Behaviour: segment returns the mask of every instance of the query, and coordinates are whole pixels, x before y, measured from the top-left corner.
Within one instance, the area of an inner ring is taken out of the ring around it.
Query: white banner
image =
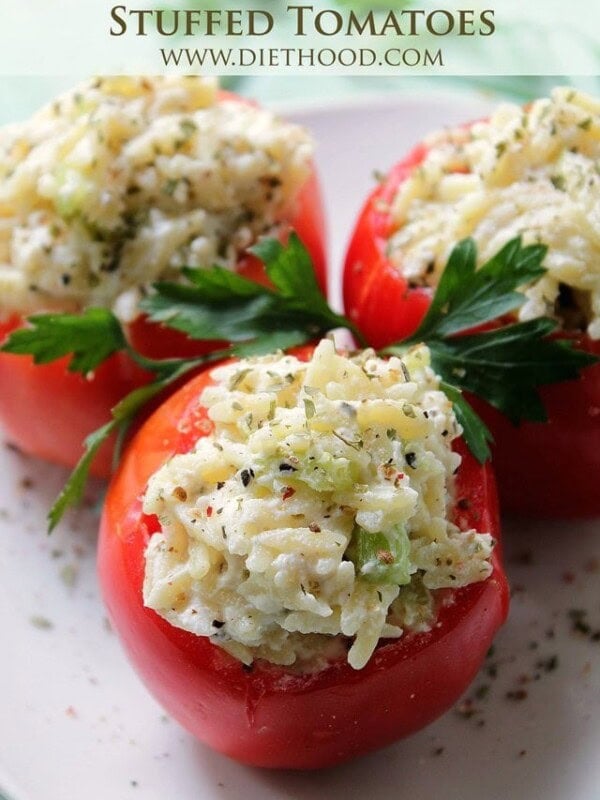
[[[198,73],[224,75],[322,74],[374,75],[594,75],[600,73],[600,4],[587,0],[529,0],[443,0],[421,1],[342,0],[282,2],[278,0],[231,0],[225,3],[207,0],[164,0],[160,2],[103,0],[0,0],[0,75],[36,75],[140,73]]]

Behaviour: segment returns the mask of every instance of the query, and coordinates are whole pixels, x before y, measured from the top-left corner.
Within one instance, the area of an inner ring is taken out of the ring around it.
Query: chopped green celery
[[[90,190],[90,184],[79,171],[73,168],[61,164],[55,169],[54,173],[59,191],[55,201],[55,206],[59,214],[63,219],[67,220],[71,219],[79,213],[83,205]]]
[[[435,605],[431,591],[423,584],[423,573],[418,572],[411,576],[410,583],[400,588],[399,595],[390,607],[391,619],[392,623],[403,628],[418,629],[422,626],[428,626],[432,624],[435,618]]]
[[[294,477],[302,481],[314,490],[319,492],[352,490],[359,481],[360,471],[358,465],[343,457],[337,457],[325,451],[313,460],[303,459],[300,468]]]
[[[405,585],[409,584],[411,580],[410,563],[410,542],[405,526],[397,525],[388,533],[371,533],[355,524],[351,541],[347,551],[348,556],[355,566],[357,575],[367,581],[380,584]]]

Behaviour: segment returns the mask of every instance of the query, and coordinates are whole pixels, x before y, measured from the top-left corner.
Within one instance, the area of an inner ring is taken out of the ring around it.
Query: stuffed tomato
[[[217,264],[264,283],[263,267],[246,249],[264,234],[285,238],[293,228],[309,249],[322,290],[326,291],[323,211],[312,159],[313,144],[304,130],[228,93],[220,92],[212,81],[195,77],[171,78],[98,78],[57,99],[26,122],[0,131],[0,212],[3,222],[0,238],[0,343],[32,313],[77,312],[90,307],[111,308],[127,328],[132,344],[142,354],[156,358],[203,354],[215,344],[194,342],[146,321],[137,305],[155,280],[178,280],[183,266],[208,267]],[[111,406],[150,377],[125,354],[114,355],[88,378],[67,371],[67,360],[36,366],[29,357],[0,352],[0,422],[10,440],[25,451],[70,466],[79,458],[84,437],[109,419]],[[106,445],[97,457],[92,471],[105,476],[109,472],[111,448]]]
[[[514,236],[522,235],[526,243],[544,243],[548,248],[542,277],[524,289],[524,301],[517,314],[521,321],[548,315],[560,322],[560,337],[573,339],[581,350],[600,356],[600,242],[597,210],[600,199],[600,179],[597,168],[600,151],[600,102],[571,89],[556,89],[549,99],[537,100],[525,109],[503,105],[490,119],[434,135],[393,168],[365,204],[353,234],[345,263],[344,296],[346,311],[374,346],[383,346],[413,333],[423,318],[452,245],[468,236],[474,238],[482,264]],[[495,437],[493,452],[502,504],[509,511],[541,516],[588,516],[600,513],[600,496],[595,488],[600,476],[600,365],[585,368],[579,380],[543,387],[540,393],[548,414],[548,423],[525,423],[516,428],[483,401],[473,401]],[[548,466],[561,469],[560,488],[549,490]]]
[[[109,489],[101,524],[99,563],[100,582],[110,618],[140,676],[161,704],[198,739],[241,762],[268,767],[313,768],[332,765],[381,747],[423,727],[448,709],[472,681],[508,609],[508,591],[499,553],[497,500],[491,469],[478,464],[462,444],[452,408],[429,367],[427,349],[420,345],[401,359],[381,360],[370,350],[351,357],[337,353],[330,340],[291,356],[276,355],[230,362],[196,376],[163,404],[136,434]]]

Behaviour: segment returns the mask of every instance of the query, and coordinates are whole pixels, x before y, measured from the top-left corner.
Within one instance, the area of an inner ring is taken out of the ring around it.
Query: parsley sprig
[[[87,374],[91,372],[115,352],[125,349],[127,345],[120,323],[109,310],[102,308],[90,308],[78,315],[65,313],[37,314],[28,318],[29,327],[20,328],[13,332],[1,350],[13,354],[26,354],[32,356],[36,364],[46,364],[65,356],[70,356],[68,367],[69,371]]]
[[[442,274],[430,306],[421,324],[409,342],[427,342],[433,338],[444,338],[487,323],[517,309],[525,300],[524,295],[514,289],[532,282],[543,275],[547,270],[541,265],[548,249],[543,245],[523,246],[520,237],[510,241],[495,255],[477,270],[477,247],[472,239],[464,239],[454,247]]]
[[[116,459],[129,427],[146,403],[176,381],[201,366],[225,357],[258,355],[303,344],[337,327],[349,328],[362,346],[365,338],[352,322],[332,309],[320,293],[308,252],[294,233],[286,245],[269,238],[258,243],[251,251],[263,262],[272,287],[264,287],[220,267],[203,270],[184,268],[185,283],[159,282],[141,304],[149,319],[193,338],[225,343],[203,357],[155,360],[136,352],[117,318],[108,309],[92,308],[80,314],[37,314],[29,318],[29,326],[13,332],[1,349],[5,352],[31,355],[38,364],[69,356],[68,370],[88,374],[114,353],[124,352],[154,376],[152,381],[128,394],[112,410],[112,419],[85,439],[83,454],[47,517],[52,531],[68,507],[80,502],[92,462],[103,442],[116,432],[118,445]],[[551,337],[558,324],[547,318],[498,326],[489,323],[517,310],[526,298],[517,290],[544,275],[545,246],[524,246],[519,238],[512,240],[478,270],[476,246],[469,238],[454,247],[429,309],[418,330],[410,338],[381,350],[382,354],[404,355],[413,345],[424,341],[430,349],[432,369],[440,376],[440,387],[452,402],[469,448],[481,463],[490,457],[491,434],[463,395],[464,391],[479,395],[517,424],[523,420],[544,421],[547,417],[537,389],[542,385],[575,378],[581,369],[597,361],[596,357],[575,349],[570,341]]]
[[[151,320],[175,329],[194,339],[227,340],[233,343],[232,354],[246,356],[297,346],[333,328],[349,327],[360,341],[365,343],[360,331],[343,316],[333,311],[322,294],[317,283],[310,256],[298,237],[292,233],[286,246],[274,239],[265,239],[250,249],[264,264],[266,273],[273,285],[272,289],[255,283],[222,268],[182,270],[190,284],[158,283],[154,285],[155,292],[142,301],[141,307]]]
[[[243,357],[262,354],[303,344],[339,327],[350,327],[359,340],[363,341],[361,333],[343,317],[332,310],[320,292],[309,255],[297,236],[292,233],[285,247],[277,240],[265,239],[251,250],[263,262],[273,288],[267,288],[220,267],[204,270],[185,268],[182,273],[189,283],[156,283],[153,294],[143,301],[142,308],[151,320],[187,334],[190,338],[222,342],[224,346],[198,358],[151,359],[138,352],[130,343],[120,322],[110,310],[92,307],[81,314],[35,314],[28,319],[29,326],[14,331],[0,350],[10,353],[31,355],[37,364],[44,364],[69,355],[68,370],[87,375],[116,352],[126,352],[134,361],[153,375],[153,380],[124,397],[112,410],[112,417],[107,423],[87,436],[83,444],[83,454],[48,514],[49,531],[53,530],[67,509],[81,500],[94,458],[103,443],[113,434],[117,434],[116,461],[128,430],[142,408],[170,385],[203,365],[232,356]]]
[[[86,485],[93,460],[103,443],[115,433],[117,437],[114,456],[115,465],[118,461],[127,432],[138,414],[147,403],[170,385],[201,365],[224,355],[215,351],[207,356],[196,359],[171,359],[164,362],[156,361],[155,376],[153,381],[132,391],[113,407],[111,420],[88,435],[83,444],[83,453],[48,513],[48,527],[49,533],[55,528],[67,509],[78,504],[81,500]],[[146,367],[150,366],[151,360],[143,358]]]
[[[544,318],[492,327],[482,332],[470,332],[517,310],[525,301],[525,294],[514,290],[530,283],[546,273],[542,263],[547,251],[544,245],[523,246],[520,236],[510,241],[478,270],[476,246],[472,239],[464,239],[453,249],[427,313],[419,327],[410,338],[384,349],[384,353],[402,355],[408,347],[419,342],[426,342],[430,351],[432,368],[442,379],[441,387],[452,402],[466,442],[477,459],[482,463],[490,457],[491,433],[461,393],[467,391],[485,400],[504,414],[515,424],[525,421],[545,422],[547,415],[538,391],[539,386],[577,378],[580,370],[598,361],[595,356],[576,349],[570,340],[551,338],[559,326],[555,320]]]

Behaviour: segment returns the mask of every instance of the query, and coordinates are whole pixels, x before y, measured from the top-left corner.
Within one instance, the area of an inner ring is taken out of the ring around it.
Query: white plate
[[[463,704],[417,736],[347,766],[314,774],[277,773],[245,768],[205,749],[165,716],[138,681],[107,624],[96,586],[94,556],[97,511],[89,508],[74,515],[49,539],[45,533],[44,512],[64,479],[64,472],[0,447],[0,624],[2,648],[0,659],[0,788],[16,800],[119,800],[128,798],[194,800],[250,800],[332,798],[443,798],[447,800],[598,800],[600,793],[600,643],[573,631],[568,609],[587,609],[592,629],[600,629],[600,573],[594,558],[600,558],[598,523],[531,524],[512,521],[505,526],[506,548],[515,595],[509,621],[499,637],[487,671],[473,684],[479,695],[472,708]],[[316,110],[294,115],[315,132],[330,215],[334,263],[339,265],[352,220],[371,184],[372,169],[388,167],[431,127],[478,117],[488,110],[479,99],[448,95],[389,99],[383,104]],[[548,464],[549,492],[556,490],[561,466]]]

